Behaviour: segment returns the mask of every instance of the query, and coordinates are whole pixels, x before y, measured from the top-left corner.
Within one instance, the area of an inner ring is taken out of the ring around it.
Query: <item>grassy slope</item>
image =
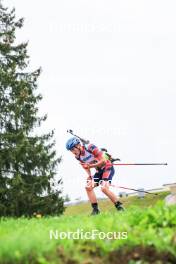
[[[140,199],[136,196],[130,196],[126,198],[122,198],[120,199],[123,203],[125,208],[129,208],[131,206],[148,207],[152,206],[159,200],[163,200],[169,192],[161,192],[157,194],[159,195],[146,195],[144,199]],[[77,205],[71,205],[66,208],[65,215],[88,215],[91,210],[90,204],[88,202],[86,203],[81,203]],[[101,200],[100,199],[99,204],[101,211],[106,212],[115,212],[115,209],[111,202],[107,199],[103,200]]]
[[[1,219],[0,226],[0,263],[38,263],[42,264],[53,263],[78,263],[69,261],[74,259],[81,263],[110,263],[102,261],[110,252],[126,245],[130,248],[141,244],[146,246],[153,245],[160,251],[168,251],[175,255],[176,249],[176,243],[175,239],[176,229],[176,207],[166,207],[161,204],[148,208],[148,204],[153,206],[157,200],[148,195],[145,199],[141,200],[135,197],[128,198],[124,202],[128,208],[124,213],[117,213],[113,208],[111,212],[107,211],[109,207],[107,201],[101,201],[101,207],[105,212],[95,217],[87,217],[89,204],[82,204],[78,206],[68,208],[64,216],[58,217],[51,217],[39,219]],[[110,240],[106,239],[102,240],[98,239],[92,240],[50,240],[49,233],[50,229],[61,231],[75,231],[79,229],[86,231],[90,231],[94,229],[105,232],[128,232],[128,240],[123,239],[119,240],[114,239]],[[163,198],[167,193],[161,193],[157,198]],[[82,210],[84,211],[84,215],[75,215]],[[136,207],[132,205],[141,205]]]

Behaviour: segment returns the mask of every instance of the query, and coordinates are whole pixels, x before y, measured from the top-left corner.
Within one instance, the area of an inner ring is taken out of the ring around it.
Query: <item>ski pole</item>
[[[146,194],[159,195],[156,193],[152,193],[147,191],[135,189],[134,188],[122,187],[124,186],[113,185],[111,184],[110,186],[118,188],[130,190],[138,192],[146,193]]]
[[[166,163],[112,163],[113,165],[118,166],[132,166],[135,165],[133,166],[138,165],[164,165],[165,166],[169,164]]]

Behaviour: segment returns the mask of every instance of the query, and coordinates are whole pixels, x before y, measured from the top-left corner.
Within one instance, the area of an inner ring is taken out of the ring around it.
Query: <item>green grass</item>
[[[158,252],[168,252],[176,257],[176,206],[166,207],[162,201],[155,201],[164,197],[167,193],[160,193],[157,198],[149,195],[144,199],[140,200],[135,197],[131,197],[124,201],[128,210],[119,213],[112,209],[108,211],[109,206],[106,200],[101,202],[101,208],[105,211],[100,215],[93,217],[88,216],[90,208],[88,204],[81,204],[78,206],[68,208],[63,216],[59,217],[49,217],[38,219],[35,218],[31,219],[22,218],[18,219],[6,218],[0,220],[0,263],[6,264],[7,263],[36,263],[40,264],[59,263],[109,263],[106,258],[111,252],[125,247],[132,248],[139,245],[147,246],[154,246]],[[128,232],[128,239],[108,239],[106,238],[102,240],[97,237],[91,240],[81,239],[50,239],[50,230],[61,232],[76,232],[78,229],[84,232],[90,232],[95,229],[99,232]],[[85,212],[79,215],[78,212],[82,213],[81,208]]]
[[[158,200],[162,200],[170,193],[168,192],[159,192],[156,196],[154,195],[147,194],[144,199],[140,199],[139,197],[135,196],[130,196],[126,198],[121,198],[120,201],[122,201],[124,206],[124,207],[128,209],[131,206],[148,207],[153,206]],[[84,215],[88,215],[88,214],[91,210],[90,204],[87,202],[83,203],[82,203],[75,205],[71,205],[66,208],[65,215],[79,215],[77,214]],[[100,210],[104,212],[115,212],[115,209],[111,202],[110,203],[109,199],[103,199],[105,200],[100,200],[99,203]]]

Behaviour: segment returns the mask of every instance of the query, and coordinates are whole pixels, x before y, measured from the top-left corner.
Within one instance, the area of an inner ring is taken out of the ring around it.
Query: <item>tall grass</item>
[[[133,199],[134,203],[129,205],[128,210],[119,213],[114,210],[110,212],[106,211],[101,214],[94,217],[89,217],[87,210],[85,214],[73,215],[64,215],[60,217],[50,217],[38,219],[34,218],[30,219],[23,218],[17,219],[2,218],[0,222],[0,263],[38,263],[42,264],[51,263],[67,263],[68,258],[77,261],[80,263],[91,254],[97,255],[102,258],[107,255],[111,251],[124,246],[133,247],[137,245],[152,245],[156,247],[158,251],[167,251],[176,256],[176,243],[175,239],[176,233],[176,206],[166,207],[162,201],[157,202],[153,207],[144,207],[135,206],[141,201]],[[128,236],[127,239],[100,239],[98,236],[94,239],[56,239],[50,239],[51,231],[56,232],[74,232],[80,229],[83,233],[98,229],[98,232],[127,232]]]

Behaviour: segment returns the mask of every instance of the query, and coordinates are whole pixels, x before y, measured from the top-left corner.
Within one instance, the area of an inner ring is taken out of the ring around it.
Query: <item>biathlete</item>
[[[98,149],[95,145],[91,144],[90,144],[86,146],[81,144],[80,140],[78,138],[74,137],[68,140],[66,144],[66,149],[72,152],[77,160],[81,162],[80,163],[84,169],[87,173],[88,174],[86,187],[85,187],[88,197],[93,209],[91,215],[96,215],[100,213],[96,196],[94,190],[94,188],[100,185],[101,186],[101,190],[113,203],[118,211],[124,210],[122,203],[118,200],[116,196],[109,188],[110,185],[115,172],[112,162],[103,156],[103,152]],[[93,168],[97,169],[95,173],[92,177],[91,173],[91,169]]]

